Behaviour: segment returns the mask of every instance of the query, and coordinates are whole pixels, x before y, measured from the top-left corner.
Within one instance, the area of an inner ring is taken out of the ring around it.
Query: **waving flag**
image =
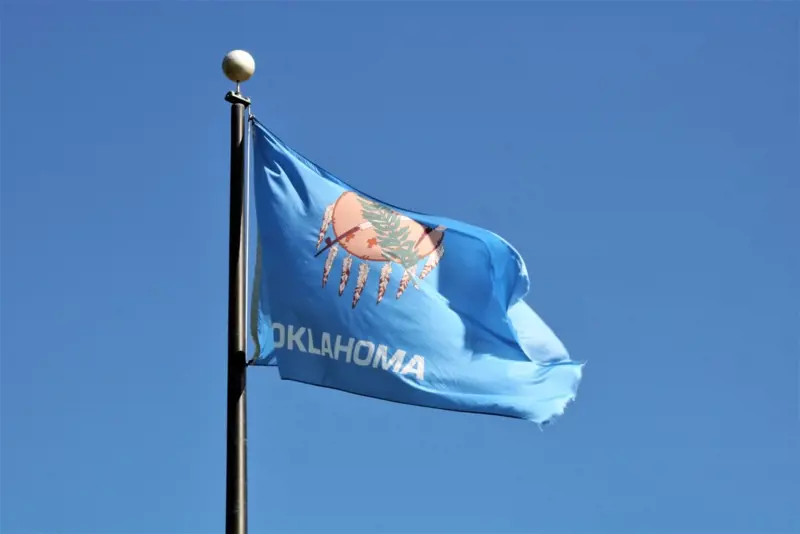
[[[277,365],[281,378],[409,405],[520,418],[543,424],[560,415],[576,395],[583,364],[571,360],[561,342],[523,299],[530,285],[523,260],[511,245],[490,231],[458,221],[399,208],[358,191],[291,149],[256,120],[253,125],[254,189],[259,245],[253,307],[257,365]]]

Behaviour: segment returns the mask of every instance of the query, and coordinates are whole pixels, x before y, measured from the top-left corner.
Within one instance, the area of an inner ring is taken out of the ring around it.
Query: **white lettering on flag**
[[[353,345],[355,340],[353,338],[349,338],[347,346],[343,348],[341,344],[341,336],[337,335],[335,343],[334,359],[337,360],[339,359],[339,353],[344,350],[346,353],[346,362],[349,363],[351,362]]]
[[[307,339],[309,349],[308,352],[312,354],[318,355],[322,355],[321,354],[320,350],[315,348],[313,342],[313,336],[310,327],[307,331],[308,334]]]
[[[368,366],[371,362],[374,350],[374,343],[367,341],[361,340],[357,342],[354,354],[354,361],[357,365],[364,366]],[[360,350],[363,346],[367,348],[366,355],[361,355],[359,354],[365,352]]]
[[[277,333],[277,336],[274,342],[274,348],[282,348],[285,343],[285,329],[283,325],[278,323],[273,323],[272,327],[274,335]]]
[[[405,351],[398,349],[387,362],[387,354],[388,348],[384,345],[379,345],[375,354],[373,366],[377,368],[379,364],[381,365],[383,370],[388,370],[390,366],[393,366],[393,370],[395,373],[399,373],[405,356]]]
[[[302,345],[301,337],[305,331],[305,327],[301,327],[297,328],[289,324],[288,329],[288,350],[294,350],[293,347],[295,344],[298,346],[298,350],[302,352],[307,352],[303,344]]]
[[[329,358],[334,359],[334,356],[331,347],[331,339],[329,333],[323,333],[322,335],[321,352],[323,356],[328,356]]]
[[[415,354],[406,362],[407,351],[400,349],[391,350],[388,346],[374,343],[368,340],[359,340],[352,338],[347,338],[337,335],[332,346],[330,333],[322,332],[317,340],[312,330],[306,327],[273,323],[272,327],[274,338],[274,345],[276,349],[283,348],[292,351],[322,356],[346,364],[354,363],[359,366],[372,368],[415,377],[418,381],[424,381],[425,361],[424,356]]]

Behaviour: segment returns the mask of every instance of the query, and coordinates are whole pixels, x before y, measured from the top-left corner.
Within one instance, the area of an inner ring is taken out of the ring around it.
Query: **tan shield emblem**
[[[377,262],[382,264],[378,284],[377,304],[381,302],[385,294],[394,265],[398,265],[403,274],[396,294],[398,300],[411,282],[418,289],[418,285],[438,264],[443,254],[444,227],[432,228],[421,224],[385,206],[362,197],[353,192],[345,192],[332,204],[326,208],[318,237],[316,257],[328,250],[323,270],[322,287],[326,286],[334,261],[341,247],[347,255],[343,258],[339,289],[339,296],[343,294],[348,282],[354,258],[360,260],[352,304],[353,309],[359,301],[370,270],[370,264]],[[418,265],[425,260],[421,273],[417,275]],[[330,228],[334,238],[325,236]]]

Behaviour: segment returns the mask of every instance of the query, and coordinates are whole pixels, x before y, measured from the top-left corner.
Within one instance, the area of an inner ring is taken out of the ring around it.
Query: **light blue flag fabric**
[[[560,414],[575,397],[584,364],[571,360],[561,342],[523,299],[530,286],[524,262],[512,246],[492,232],[465,223],[392,206],[351,187],[291,149],[257,121],[253,121],[254,189],[259,247],[254,284],[252,328],[256,345],[255,365],[277,365],[281,378],[389,401],[434,408],[520,418],[544,425]]]

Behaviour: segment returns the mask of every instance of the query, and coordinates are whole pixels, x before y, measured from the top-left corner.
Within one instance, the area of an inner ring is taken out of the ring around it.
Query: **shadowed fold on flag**
[[[251,323],[256,350],[254,365],[277,365],[281,378],[384,400],[425,407],[519,418],[543,424],[560,415],[575,397],[584,364],[571,360],[563,344],[523,299],[530,288],[524,260],[508,242],[488,230],[459,221],[397,207],[357,190],[294,151],[256,120],[252,124],[253,174],[258,243]]]

